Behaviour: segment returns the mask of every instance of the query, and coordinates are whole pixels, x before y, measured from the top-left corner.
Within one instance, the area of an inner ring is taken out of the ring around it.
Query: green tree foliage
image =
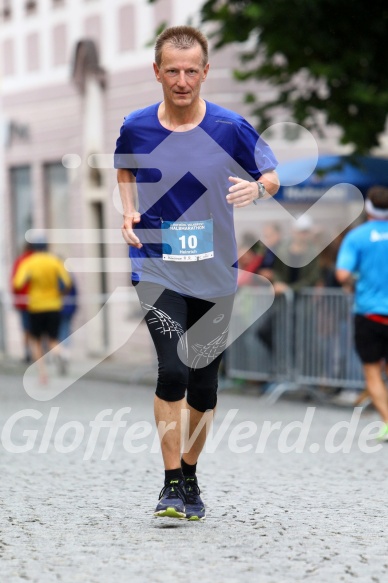
[[[207,0],[201,10],[202,22],[213,22],[215,46],[220,47],[233,43],[243,43],[247,40],[249,49],[241,52],[241,69],[235,74],[240,80],[255,79],[268,81],[277,88],[277,97],[263,104],[259,94],[251,93],[247,95],[247,101],[252,103],[258,122],[259,130],[269,126],[280,106],[286,110],[291,119],[310,129],[322,130],[322,116],[327,124],[334,124],[342,129],[342,143],[352,145],[355,152],[367,152],[378,143],[379,136],[384,129],[388,108],[387,48],[388,44],[388,3],[358,0]]]

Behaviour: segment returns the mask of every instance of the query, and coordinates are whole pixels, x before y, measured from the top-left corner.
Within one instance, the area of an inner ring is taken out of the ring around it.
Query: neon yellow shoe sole
[[[204,521],[206,517],[207,516],[199,517],[194,515],[186,518],[188,519],[186,520],[191,521]]]
[[[382,428],[377,437],[377,439],[381,442],[387,442],[388,440],[388,424],[385,424]]]
[[[164,517],[180,519],[184,519],[186,518],[186,514],[185,513],[179,512],[174,508],[173,507],[169,507],[167,508],[154,513],[154,516],[159,517]]]

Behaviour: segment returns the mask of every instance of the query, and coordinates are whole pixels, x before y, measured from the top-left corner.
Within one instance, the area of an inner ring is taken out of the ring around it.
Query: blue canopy
[[[355,186],[365,195],[368,189],[374,185],[388,186],[388,159],[363,156],[354,157],[344,156],[319,156],[314,172],[306,179],[302,180],[314,166],[314,161],[309,159],[296,160],[279,165],[278,172],[282,186],[275,198],[287,202],[300,203],[298,202],[313,202],[319,198],[330,188],[340,183],[348,183]],[[346,189],[343,189],[343,198],[346,198]]]

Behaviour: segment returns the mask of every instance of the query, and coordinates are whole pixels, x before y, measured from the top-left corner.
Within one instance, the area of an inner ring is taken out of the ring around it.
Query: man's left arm
[[[261,182],[264,185],[266,193],[273,196],[278,192],[280,185],[279,177],[276,171],[272,170],[263,174],[262,175],[257,182]]]
[[[277,172],[274,170],[263,173],[257,181],[251,181],[232,176],[228,177],[233,184],[229,189],[229,193],[226,198],[228,203],[234,205],[234,207],[238,208],[246,206],[262,198],[269,198],[269,196],[273,196],[279,191],[280,184]]]

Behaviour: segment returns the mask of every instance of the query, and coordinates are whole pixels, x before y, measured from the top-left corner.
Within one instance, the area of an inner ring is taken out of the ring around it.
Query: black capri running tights
[[[234,295],[208,300],[182,295],[157,284],[149,282],[134,282],[147,325],[156,349],[158,360],[158,375],[156,395],[166,401],[178,401],[184,398],[187,389],[187,403],[193,408],[201,412],[215,408],[217,402],[218,370],[227,339],[230,318],[233,305]]]

